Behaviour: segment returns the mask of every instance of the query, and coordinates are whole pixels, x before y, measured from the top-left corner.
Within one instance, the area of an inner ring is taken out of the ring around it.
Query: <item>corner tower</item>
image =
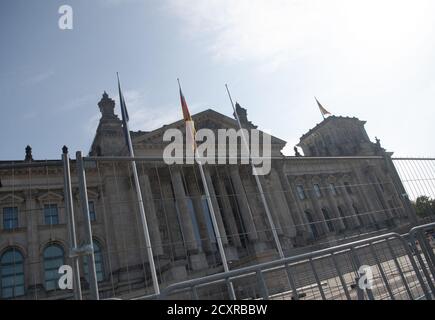
[[[91,156],[116,156],[121,155],[123,150],[125,147],[125,140],[122,126],[122,122],[114,112],[115,105],[115,101],[109,97],[107,93],[103,92],[102,98],[98,104],[101,114],[101,116],[91,148],[90,153]]]
[[[298,146],[302,148],[305,156],[370,156],[382,154],[385,150],[381,147],[378,138],[376,143],[371,142],[364,127],[366,122],[353,117],[329,116],[301,137]]]

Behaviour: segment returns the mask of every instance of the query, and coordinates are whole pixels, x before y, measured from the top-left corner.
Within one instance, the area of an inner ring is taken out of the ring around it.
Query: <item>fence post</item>
[[[292,295],[294,300],[299,300],[299,296],[295,282],[292,275],[290,271],[290,267],[286,262],[285,267],[288,278],[291,290],[292,290]]]
[[[359,285],[359,281],[361,277],[359,273],[359,269],[362,265],[360,261],[356,252],[357,248],[356,250],[353,246],[350,249],[351,258],[354,262],[356,272],[357,276],[355,280],[356,281],[356,285],[358,300],[365,300],[364,293],[365,292],[366,293],[369,300],[374,300],[374,297],[370,288],[361,288]]]
[[[65,207],[67,218],[68,234],[69,238],[70,250],[70,256],[72,261],[73,277],[73,284],[74,298],[77,300],[82,300],[82,294],[81,290],[80,277],[78,256],[74,253],[77,248],[77,244],[74,215],[71,182],[70,167],[68,149],[65,145],[62,149],[62,157],[64,177],[64,193]]]
[[[90,287],[91,299],[95,300],[99,300],[98,284],[97,280],[95,262],[95,258],[93,244],[92,231],[89,210],[87,191],[86,178],[83,160],[81,151],[76,151],[77,172],[79,180],[79,187],[82,210],[84,217],[84,224],[86,237],[88,242],[91,249],[88,255],[89,259],[88,268],[89,281]]]
[[[260,288],[260,291],[264,301],[269,299],[269,294],[265,280],[261,270],[259,268],[256,273],[257,278],[257,282]]]
[[[226,284],[228,292],[230,299],[231,300],[237,300],[233,285],[231,282],[230,278],[227,278],[226,280]]]
[[[323,290],[320,278],[319,277],[315,268],[314,263],[311,257],[309,260],[309,263],[312,270],[313,274],[315,278],[315,280],[318,286],[320,294],[321,294],[322,300],[326,300],[326,297]]]

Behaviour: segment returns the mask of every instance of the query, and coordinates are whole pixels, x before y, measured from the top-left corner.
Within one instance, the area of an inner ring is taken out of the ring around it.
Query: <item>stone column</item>
[[[375,218],[373,213],[374,209],[374,206],[368,200],[368,196],[364,187],[363,188],[363,183],[364,183],[360,178],[358,171],[355,171],[356,175],[355,176],[357,185],[355,189],[357,190],[358,194],[358,198],[359,198],[361,202],[360,203],[363,207],[365,220],[365,224],[368,226],[372,225],[372,226],[376,225],[376,218]]]
[[[358,228],[360,225],[359,218],[358,220],[357,214],[354,209],[352,203],[353,205],[353,202],[347,190],[346,191],[346,187],[342,187],[342,192],[346,207],[347,207],[347,211],[352,228]]]
[[[222,217],[218,202],[217,200],[215,191],[209,169],[208,167],[204,167],[204,172],[207,184],[211,198],[211,200],[216,218],[221,238],[224,245],[228,245],[228,241],[225,228]]]
[[[294,221],[289,207],[286,200],[284,188],[279,178],[276,170],[272,167],[270,175],[271,183],[273,187],[273,194],[274,202],[278,208],[278,214],[281,221],[281,225],[283,228],[283,233],[287,236],[292,237],[296,237],[296,230]]]
[[[266,242],[272,240],[271,226],[267,217],[264,204],[261,198],[258,187],[254,179],[250,170],[245,167],[239,167],[239,172],[246,196],[247,196],[248,204],[254,224],[257,229],[258,241],[265,243]],[[266,202],[267,200],[267,190],[263,181],[262,185],[265,191]],[[272,216],[273,218],[273,209],[270,205],[268,201],[267,203],[269,207]]]
[[[118,268],[124,268],[128,263],[128,257],[125,248],[125,229],[126,219],[123,213],[122,202],[121,196],[118,192],[118,190],[124,187],[120,185],[120,177],[115,177],[114,174],[118,174],[110,167],[108,167],[104,178],[102,191],[106,208],[106,212],[105,216],[110,222],[109,229],[113,228],[113,234],[111,234],[113,247],[111,255],[111,259],[115,260]],[[81,209],[75,208],[75,212],[77,212]]]
[[[260,179],[264,192],[265,197],[276,229],[277,235],[281,236],[285,233],[281,222],[280,216],[282,208],[279,205],[275,199],[275,194],[274,196],[275,191],[271,185],[270,179],[268,182],[261,175]],[[265,209],[262,212],[266,218],[267,223],[268,221]],[[264,206],[260,198],[259,199],[263,208]],[[266,229],[272,228],[268,222],[268,228]],[[258,194],[258,199],[260,196]]]
[[[335,198],[330,189],[329,183],[327,179],[327,177],[323,177],[322,181],[324,186],[324,193],[326,197],[329,207],[332,212],[334,219],[334,226],[336,230],[341,231],[345,229],[345,226],[337,207],[338,205]]]
[[[201,239],[201,245],[205,251],[210,252],[215,252],[217,249],[216,245],[212,245],[210,236],[208,232],[207,224],[204,211],[202,195],[198,185],[198,183],[201,183],[194,178],[193,172],[188,178],[186,175],[186,179],[188,179],[188,183],[187,183],[189,191],[192,197],[191,197],[193,205],[195,211]],[[194,170],[194,168],[191,169]]]
[[[170,254],[171,262],[168,269],[163,271],[162,276],[162,281],[167,282],[175,281],[179,282],[185,280],[187,276],[186,263],[188,257],[184,246],[183,237],[181,232],[181,228],[175,205],[173,190],[171,187],[171,181],[169,175],[160,175],[160,172],[164,173],[157,168],[156,167],[156,172],[158,175],[161,200],[161,209],[163,212],[167,230],[167,238],[163,239],[165,247],[164,249]],[[166,164],[164,169],[167,169]]]
[[[240,247],[242,246],[237,225],[228,196],[223,180],[218,177],[216,181],[219,197],[222,207],[223,218],[225,219],[229,228],[230,236],[229,236],[236,247]]]
[[[362,208],[362,212],[359,212],[359,215],[362,221],[362,226],[365,227],[370,227],[370,226],[375,224],[375,222],[371,214],[366,213],[370,211],[367,206],[365,197],[364,196],[360,187],[358,186],[359,182],[356,180],[356,185],[354,188],[358,202],[354,204],[357,205],[358,209]]]
[[[179,219],[185,243],[186,248],[189,253],[193,252],[196,253],[200,251],[200,247],[195,237],[194,228],[192,221],[190,210],[188,206],[186,193],[185,190],[180,171],[178,168],[174,168],[171,173],[171,177],[174,193],[178,207],[179,213],[180,214]]]
[[[180,215],[180,221],[183,233],[186,248],[189,254],[189,258],[190,266],[193,270],[200,270],[208,267],[206,257],[202,251],[202,247],[197,241],[195,237],[194,228],[189,207],[187,201],[187,197],[186,193],[179,168],[174,168],[171,175],[174,192]]]
[[[248,200],[240,177],[238,167],[236,166],[230,166],[230,170],[231,180],[233,184],[234,188],[234,192],[236,193],[237,202],[239,207],[242,220],[246,229],[248,239],[251,241],[254,241],[258,239],[258,236],[251,211],[249,207]]]
[[[140,180],[142,187],[142,191],[144,202],[145,212],[146,214],[148,227],[150,235],[153,254],[155,256],[163,255],[163,250],[160,232],[159,227],[159,222],[156,213],[153,194],[149,178],[148,173],[144,173],[140,176]]]
[[[377,168],[373,166],[368,168],[368,173],[370,178],[373,182],[377,193],[379,196],[379,201],[380,201],[383,208],[384,208],[387,219],[393,219],[393,215],[391,211],[387,200],[385,196],[385,187],[381,186],[378,182],[382,183],[378,178],[380,175],[378,168]]]
[[[119,228],[122,235],[122,242],[123,250],[126,251],[128,259],[124,263],[130,266],[136,265],[141,266],[143,265],[143,261],[147,261],[147,253],[145,247],[145,242],[142,224],[140,218],[140,212],[137,194],[134,183],[130,164],[124,163],[119,166],[118,186],[119,200],[120,202],[117,207],[121,215],[120,219],[116,227]],[[131,280],[141,275],[139,270],[135,273],[129,269],[129,277],[131,274]],[[141,255],[137,255],[139,251]],[[124,167],[126,164],[127,168]]]
[[[296,186],[292,177],[291,182],[287,179],[286,179],[282,173],[280,176],[282,184],[283,184],[287,201],[295,218],[296,226],[296,230],[302,234],[310,234],[311,230],[308,224],[308,221],[303,211],[305,211],[301,207],[299,202],[296,198],[294,194]]]
[[[307,195],[309,199],[312,204],[315,217],[318,222],[316,223],[315,224],[318,229],[320,234],[326,234],[330,233],[322,211],[320,205],[319,201],[316,196],[313,190],[313,186],[311,182],[311,180],[309,186],[304,188]],[[306,179],[309,180],[311,179]]]
[[[229,244],[227,234],[223,220],[222,214],[217,199],[215,190],[209,168],[204,166],[204,172],[209,190],[210,195],[219,230],[226,257],[228,261],[237,260],[238,256],[237,249]]]
[[[171,182],[169,178],[168,179],[164,178],[166,179],[160,181],[162,208],[165,215],[165,218],[168,236],[168,248],[173,256],[174,260],[178,260],[187,259],[186,255],[181,228],[175,205],[174,195],[171,186]]]
[[[365,199],[365,203],[370,212],[369,216],[371,216],[376,225],[377,225],[384,220],[383,213],[378,211],[382,209],[377,198],[377,197],[374,193],[373,186],[367,184],[372,183],[364,178],[365,174],[358,169],[354,171],[356,172],[357,179],[360,183],[360,189]]]

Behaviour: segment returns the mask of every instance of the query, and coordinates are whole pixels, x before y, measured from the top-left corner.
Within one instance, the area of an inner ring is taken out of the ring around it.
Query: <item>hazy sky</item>
[[[291,155],[299,137],[322,119],[313,96],[317,96],[324,107],[336,115],[354,116],[367,121],[366,128],[370,138],[379,137],[383,146],[401,156],[435,156],[435,145],[432,141],[435,118],[435,1],[417,1],[247,0],[43,0],[0,0],[0,7],[0,159],[23,159],[25,145],[31,144],[35,159],[59,158],[64,143],[73,151],[81,150],[87,153],[93,138],[100,114],[97,106],[104,89],[116,100],[119,115],[118,98],[116,94],[116,70],[120,73],[133,130],[151,130],[181,118],[176,78],[180,76],[185,96],[193,114],[211,107],[227,116],[233,113],[226,94],[224,84],[228,83],[235,99],[248,110],[249,120],[289,143],[285,150]],[[71,5],[74,11],[74,30],[59,30],[58,25],[58,8],[63,4]]]

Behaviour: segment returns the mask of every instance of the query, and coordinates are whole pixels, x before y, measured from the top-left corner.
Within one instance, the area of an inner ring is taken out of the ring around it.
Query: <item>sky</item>
[[[100,116],[97,104],[104,90],[117,101],[116,112],[120,114],[117,93],[116,72],[119,72],[129,113],[131,130],[149,131],[182,118],[176,78],[180,79],[192,114],[211,108],[228,116],[232,116],[232,108],[225,91],[225,82],[229,85],[233,98],[248,110],[248,119],[263,129],[288,142],[284,152],[293,156],[293,147],[302,135],[322,120],[314,95],[333,115],[354,117],[367,121],[366,129],[371,139],[379,136],[382,146],[397,156],[435,156],[435,145],[432,141],[435,116],[435,1],[367,0],[128,0],[1,0],[0,5],[0,160],[23,160],[27,144],[32,146],[34,159],[59,159],[63,145],[67,145],[72,153],[78,150],[88,153]],[[60,5],[69,4],[73,10],[73,30],[61,30],[58,25]]]

